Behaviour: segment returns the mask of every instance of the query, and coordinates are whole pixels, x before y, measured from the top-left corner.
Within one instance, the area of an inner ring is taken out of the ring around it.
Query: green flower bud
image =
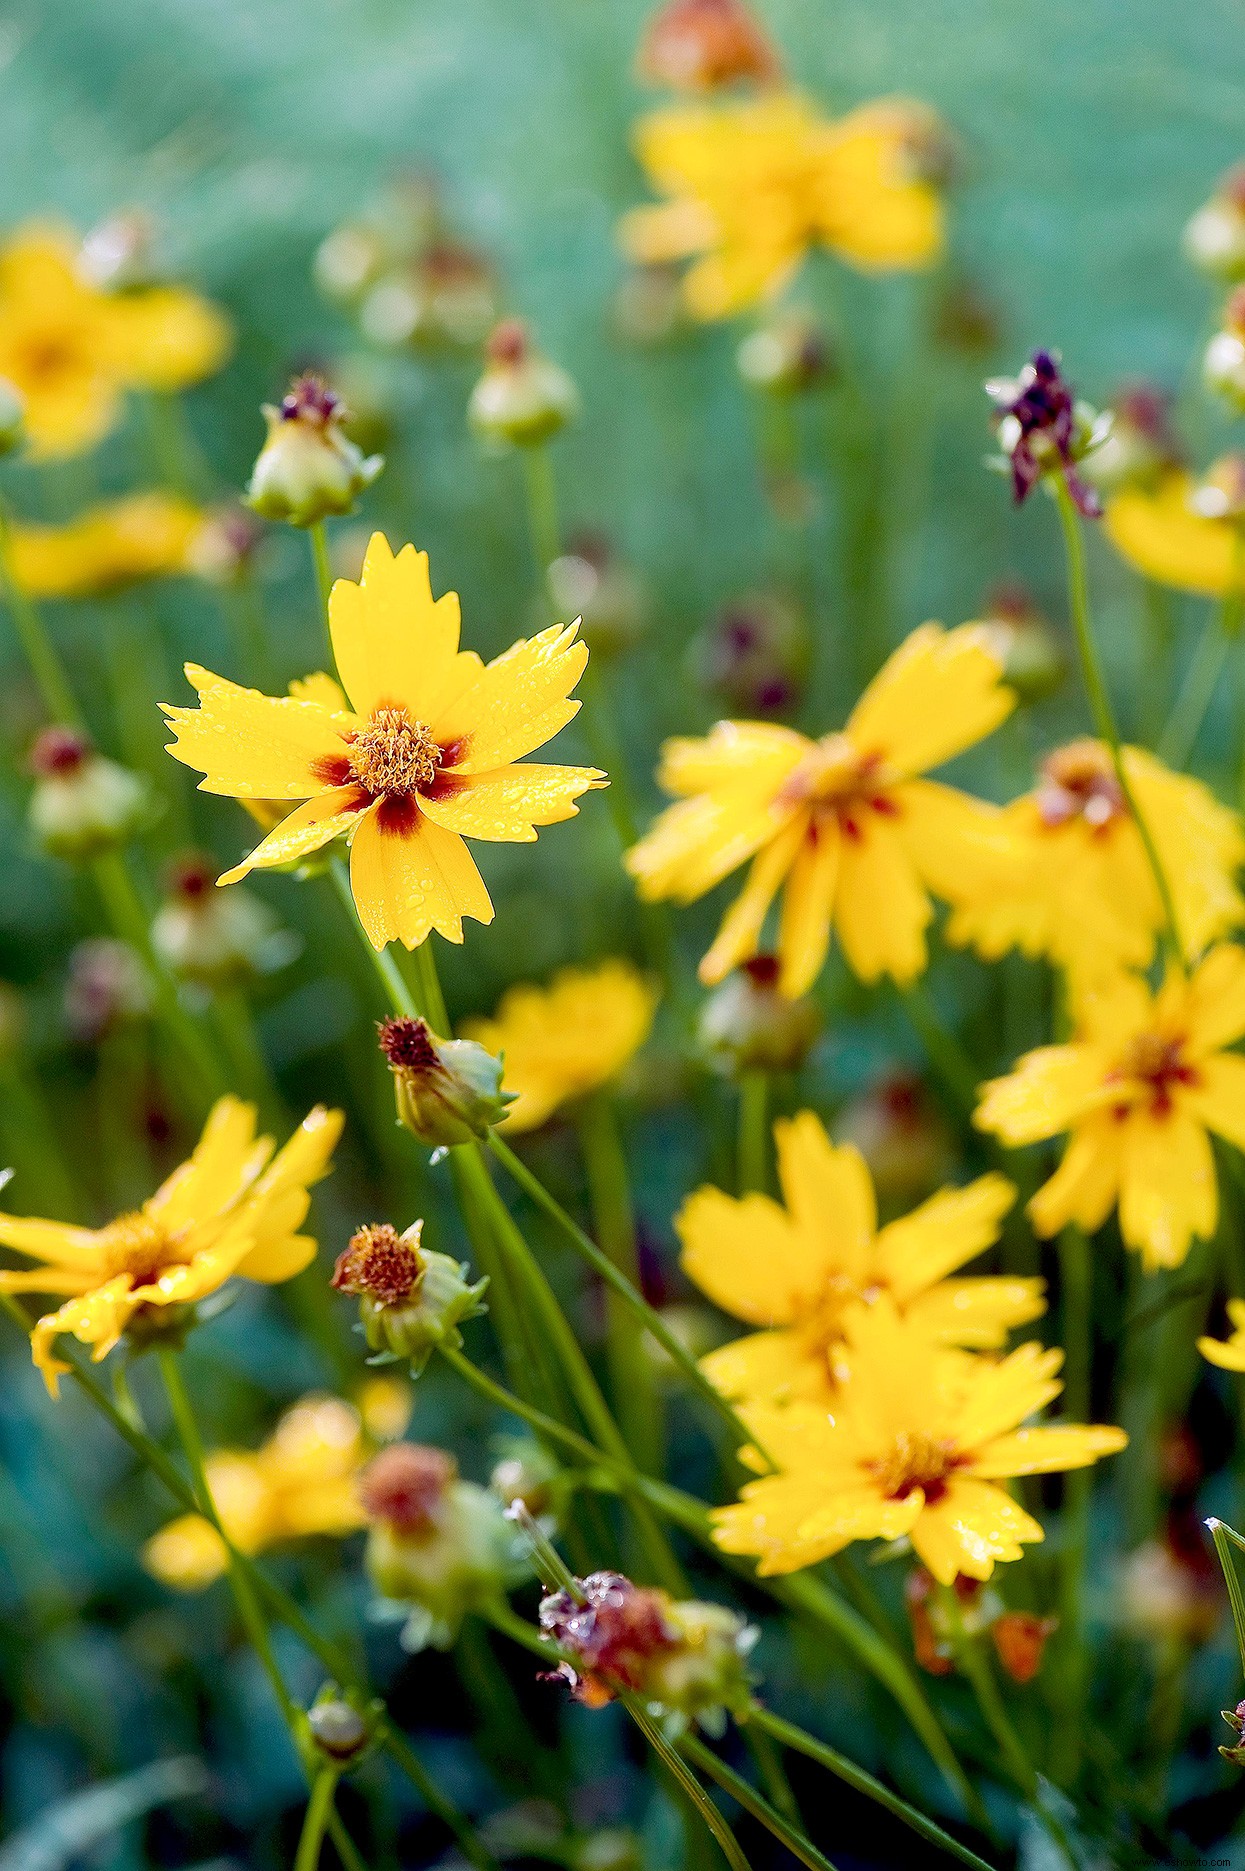
[[[694,1721],[711,1733],[719,1734],[724,1730],[726,1712],[742,1716],[750,1699],[751,1679],[746,1660],[760,1633],[735,1612],[716,1604],[702,1601],[674,1601],[667,1607],[666,1622],[675,1639],[670,1647],[655,1652],[644,1684],[646,1696],[685,1721]]]
[[[361,1708],[349,1691],[342,1693],[334,1683],[326,1683],[321,1689],[304,1719],[305,1726],[300,1737],[303,1751],[313,1769],[326,1762],[344,1772],[358,1764],[371,1747],[375,1732],[375,1720],[381,1706],[378,1702]]]
[[[516,1094],[502,1090],[503,1063],[475,1041],[439,1039],[422,1018],[398,1017],[384,1020],[379,1027],[380,1044],[393,1074],[398,1122],[420,1141],[435,1148],[447,1148],[486,1137],[490,1128],[501,1121]]]
[[[511,318],[497,325],[486,347],[486,368],[471,393],[468,408],[469,423],[486,441],[517,447],[535,446],[550,439],[579,413],[579,397],[573,381],[564,370],[532,349],[523,324]]]
[[[199,853],[189,853],[175,861],[169,872],[169,893],[153,921],[151,934],[153,949],[177,977],[207,989],[227,988],[273,971],[293,959],[299,945],[262,900],[244,888],[216,889],[217,867]]]
[[[400,1236],[390,1224],[371,1224],[358,1230],[337,1262],[332,1279],[333,1289],[360,1297],[360,1323],[369,1348],[384,1359],[409,1358],[413,1375],[421,1374],[433,1349],[442,1344],[456,1349],[463,1343],[458,1325],[480,1313],[488,1278],[469,1284],[466,1264],[420,1246],[423,1221],[418,1221]]]
[[[1237,412],[1245,412],[1245,286],[1233,291],[1224,310],[1222,328],[1213,335],[1204,354],[1202,368],[1203,381],[1208,390],[1224,398]]]
[[[1186,256],[1199,270],[1215,279],[1232,282],[1245,277],[1245,172],[1237,168],[1222,179],[1214,194],[1191,218],[1184,230],[1183,245]]]
[[[1066,673],[1066,662],[1054,631],[1023,588],[1006,586],[995,593],[981,622],[993,651],[1002,665],[1003,678],[1025,704],[1045,700],[1059,688]]]
[[[774,955],[757,955],[733,972],[708,998],[699,1021],[699,1044],[720,1071],[732,1076],[747,1071],[794,1071],[803,1063],[821,1027],[821,1014],[813,998],[788,999],[778,989],[779,965]]]
[[[6,378],[0,376],[0,457],[13,453],[22,446],[25,440],[25,403],[18,389]]]
[[[71,728],[51,727],[39,734],[29,758],[36,781],[29,808],[30,825],[41,846],[50,854],[74,862],[85,862],[121,847],[152,819],[154,802],[146,780],[96,753],[83,735]]]
[[[268,428],[266,443],[256,462],[246,494],[248,504],[265,518],[283,520],[300,527],[310,527],[328,516],[350,513],[358,495],[375,480],[385,463],[380,455],[365,456],[341,431],[347,412],[342,402],[318,376],[307,375],[296,380],[279,407],[263,406]]]

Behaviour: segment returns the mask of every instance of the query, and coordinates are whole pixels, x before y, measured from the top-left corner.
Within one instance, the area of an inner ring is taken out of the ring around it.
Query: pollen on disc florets
[[[407,796],[429,786],[438,774],[442,753],[426,725],[412,719],[404,708],[393,706],[376,708],[367,727],[357,731],[351,744],[350,763],[355,779],[373,796]]]
[[[331,1282],[334,1289],[353,1295],[364,1295],[384,1305],[397,1305],[409,1299],[421,1283],[425,1272],[425,1261],[415,1241],[407,1235],[400,1236],[391,1223],[363,1225],[352,1237],[346,1250],[337,1260]]]
[[[890,1499],[903,1499],[916,1488],[922,1488],[928,1500],[936,1497],[958,1460],[953,1445],[944,1439],[934,1438],[918,1431],[900,1431],[889,1450],[868,1465],[883,1493]]]
[[[118,1217],[104,1231],[104,1253],[109,1278],[125,1273],[137,1284],[147,1284],[171,1264],[177,1264],[178,1258],[164,1229],[147,1215],[140,1211]]]

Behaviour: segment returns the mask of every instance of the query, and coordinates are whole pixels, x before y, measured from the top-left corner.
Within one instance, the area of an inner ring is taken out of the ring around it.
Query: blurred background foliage
[[[258,410],[303,363],[359,372],[360,339],[315,290],[310,262],[322,237],[405,171],[435,172],[452,225],[497,264],[504,299],[579,383],[584,415],[556,447],[564,526],[602,530],[644,582],[650,628],[615,680],[630,757],[647,808],[654,753],[666,732],[704,727],[718,710],[688,677],[688,645],[723,601],[782,573],[786,548],[761,491],[754,410],[733,369],[733,327],[639,348],[618,333],[615,218],[643,192],[626,139],[644,99],[629,72],[644,5],[560,0],[299,0],[73,0],[72,6],[9,5],[0,18],[0,198],[6,223],[53,212],[84,228],[123,207],[151,210],[163,265],[223,303],[238,325],[234,362],[189,398],[189,418],[219,491],[241,487],[263,434]],[[795,297],[841,311],[868,395],[892,642],[924,617],[970,618],[998,580],[1021,577],[1060,625],[1063,575],[1048,513],[1013,514],[1005,484],[981,471],[988,438],[980,379],[1042,343],[1059,345],[1073,381],[1095,402],[1134,377],[1187,388],[1209,294],[1178,257],[1179,228],[1240,150],[1245,97],[1237,0],[1116,4],[772,0],[759,8],[799,82],[834,109],[897,90],[935,105],[964,143],[949,262],[934,280],[865,282],[813,267]],[[191,1770],[149,1821],[124,1823],[129,1781],[95,1845],[89,1819],[24,1834],[0,1866],[287,1863],[301,1811],[298,1769],[253,1658],[234,1645],[224,1592],[175,1603],[138,1570],[133,1553],[168,1510],[123,1447],[71,1398],[51,1409],[14,1341],[0,1392],[0,1653],[5,1834],[34,1825],[78,1789],[183,1754],[210,1761],[206,1788]],[[489,655],[532,627],[536,582],[516,460],[484,456],[463,422],[476,364],[372,354],[365,362],[386,414],[388,470],[364,501],[362,520],[430,550],[434,588],[461,592],[468,642]],[[353,1120],[342,1167],[318,1204],[326,1256],[360,1219],[429,1217],[436,1245],[460,1245],[443,1184],[392,1131],[388,1084],[371,1042],[372,987],[325,892],[269,879],[254,886],[302,937],[302,956],[262,990],[259,1032],[291,1105],[340,1098]],[[7,633],[0,715],[7,757],[0,780],[0,975],[26,990],[31,1051],[93,1219],[146,1168],[117,1156],[100,1062],[67,1042],[61,1000],[70,945],[97,923],[94,903],[29,843],[21,754],[39,715]],[[102,746],[155,772],[169,805],[147,843],[152,871],[192,837],[232,861],[246,840],[236,809],[201,797],[161,754],[155,699],[181,700],[185,656],[232,674],[233,643],[215,595],[182,580],[126,600],[48,607]],[[600,802],[535,848],[492,847],[484,864],[499,913],[443,970],[455,1012],[488,1011],[507,980],[639,943],[607,813]],[[358,1347],[324,1301],[322,1268],[280,1295],[252,1290],[193,1345],[197,1391],[211,1440],[255,1444],[284,1402],[308,1387],[357,1383]],[[531,1787],[499,1724],[494,1661],[480,1649],[474,1692],[438,1657],[401,1665],[385,1631],[368,1643],[440,1784],[471,1810],[503,1808]],[[713,1168],[711,1133],[688,1123],[661,1051],[629,1119],[653,1293],[676,1297],[669,1217],[682,1193]],[[767,1630],[762,1668],[835,1739],[880,1737],[874,1759],[933,1807],[940,1798],[913,1745],[860,1677]],[[641,1800],[614,1714],[561,1716],[588,1789],[579,1822],[626,1819],[645,1829],[647,1867],[684,1863],[677,1825],[665,1800]],[[920,1058],[904,1022],[831,973],[836,1018],[802,1093],[830,1112],[885,1065]],[[62,519],[94,496],[158,481],[150,435],[137,408],[123,431],[86,462],[10,473],[14,502],[26,515]],[[869,648],[851,640],[831,576],[835,505],[819,491],[811,532],[822,635],[807,722],[830,727],[869,671]],[[271,659],[284,680],[319,664],[321,634],[303,539],[274,529],[262,560]],[[1103,548],[1093,567],[1126,724],[1145,658],[1138,587]],[[285,1564],[327,1627],[354,1644],[365,1627],[363,1587],[330,1549],[311,1548]],[[1082,719],[1066,692],[977,763],[975,783],[1000,798],[1023,782],[1031,750]],[[376,1856],[414,1865],[437,1859],[444,1835],[375,1769]],[[1017,1050],[994,1020],[983,968],[943,960],[934,983],[979,1030],[983,1069]],[[472,1447],[471,1404],[432,1379],[420,1390],[413,1433]],[[970,288],[987,315],[971,346],[932,336],[949,289]],[[868,1816],[839,1865],[924,1862]],[[815,396],[802,411],[804,458],[818,491],[833,408]],[[555,1129],[532,1144],[551,1179],[575,1196],[575,1162]],[[1208,1738],[1174,1795],[1194,1804],[1222,1781]],[[1199,1705],[1235,1701],[1230,1660],[1209,1651]],[[73,1191],[36,1189],[18,1175],[13,1206],[62,1212]],[[674,1472],[693,1479],[709,1453],[690,1426],[675,1441]],[[28,1112],[0,1091],[0,1142],[15,1159]],[[176,1113],[137,1152],[158,1168],[183,1142]],[[552,1735],[552,1692],[521,1688],[528,1723]],[[1219,442],[1192,400],[1185,433],[1203,462]],[[1099,1692],[1145,1699],[1124,1653]],[[294,1646],[281,1659],[308,1698],[319,1680]],[[359,528],[343,521],[333,536],[347,559]],[[1040,1597],[1041,1555],[1016,1585]],[[1214,1837],[1231,1821],[1221,1804],[1201,1827]],[[862,1820],[844,1794],[842,1838]],[[1209,1435],[1227,1436],[1210,1393]]]

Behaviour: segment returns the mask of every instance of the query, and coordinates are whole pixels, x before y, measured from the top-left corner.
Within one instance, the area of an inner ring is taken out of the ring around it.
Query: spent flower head
[[[502,1088],[503,1062],[474,1039],[439,1039],[422,1017],[397,1016],[384,1019],[378,1027],[380,1047],[392,1073],[398,1121],[418,1140],[434,1148],[446,1148],[485,1138],[492,1127],[502,1122],[518,1094]]]
[[[370,1224],[359,1229],[336,1263],[332,1279],[333,1289],[359,1299],[360,1324],[368,1345],[381,1361],[400,1358],[409,1359],[413,1376],[422,1373],[433,1350],[442,1345],[456,1350],[462,1342],[459,1325],[480,1313],[488,1279],[471,1284],[466,1264],[421,1246],[423,1222],[418,1220],[400,1235],[390,1223]]]
[[[778,56],[757,20],[741,0],[669,0],[647,21],[636,57],[636,73],[644,82],[691,93],[713,92],[742,81],[770,83],[781,77]]]
[[[1098,517],[1102,510],[1100,497],[1077,473],[1077,464],[1106,438],[1111,421],[1077,400],[1062,372],[1059,353],[1038,349],[1016,377],[988,379],[985,387],[993,405],[997,439],[1003,452],[1000,467],[1010,473],[1015,501],[1020,505],[1044,476],[1061,474],[1075,503],[1086,517]]]

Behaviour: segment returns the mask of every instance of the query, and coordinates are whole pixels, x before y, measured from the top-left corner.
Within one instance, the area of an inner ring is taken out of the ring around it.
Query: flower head
[[[1105,744],[1084,738],[1058,748],[1043,760],[1035,789],[1004,808],[1002,819],[1013,857],[982,889],[967,873],[951,893],[954,907],[947,931],[950,941],[970,945],[991,960],[1016,947],[1030,956],[1046,955],[1080,983],[1090,982],[1121,966],[1145,967],[1151,959],[1164,922],[1163,908],[1144,847]],[[1188,959],[1195,958],[1214,940],[1245,921],[1245,902],[1234,879],[1245,857],[1245,837],[1237,814],[1218,802],[1202,782],[1171,770],[1142,748],[1123,749],[1124,770],[1171,889],[1179,934]]]
[[[9,556],[13,578],[31,595],[42,598],[80,598],[107,594],[157,577],[182,575],[192,570],[194,547],[205,520],[200,510],[178,496],[160,491],[131,495],[91,508],[65,524],[19,524],[10,529]]]
[[[852,1145],[834,1146],[812,1111],[773,1127],[784,1206],[759,1193],[735,1198],[707,1185],[690,1196],[675,1220],[685,1272],[716,1305],[761,1329],[709,1353],[702,1368],[727,1395],[766,1402],[831,1396],[834,1362],[851,1308],[888,1297],[902,1314],[941,1344],[989,1348],[1002,1347],[1010,1327],[1033,1320],[1044,1310],[1042,1281],[1030,1278],[950,1277],[994,1242],[1016,1192],[1004,1178],[991,1173],[960,1189],[943,1189],[908,1215],[878,1229],[873,1185],[861,1154]]]
[[[636,59],[636,70],[642,81],[679,91],[710,92],[745,79],[765,83],[779,78],[779,61],[763,30],[741,0],[667,0],[646,24]]]
[[[985,387],[994,407],[998,439],[1009,466],[1016,504],[1022,503],[1045,473],[1062,472],[1072,498],[1087,517],[1097,517],[1102,511],[1100,497],[1075,473],[1075,465],[1108,431],[1087,407],[1076,402],[1071,388],[1062,374],[1058,354],[1038,349],[1015,379],[991,379]]]
[[[343,835],[350,840],[352,889],[360,920],[376,949],[397,938],[413,949],[435,928],[450,941],[461,942],[463,916],[491,922],[494,908],[463,839],[532,842],[537,828],[575,815],[577,796],[605,780],[597,770],[526,764],[520,758],[550,739],[579,709],[568,697],[587,660],[573,627],[547,629],[484,666],[473,652],[460,651],[458,596],[431,597],[427,556],[407,546],[395,558],[382,534],[369,544],[360,584],[338,580],[330,599],[331,635],[345,694],[318,677],[314,696],[266,697],[188,664],[186,674],[201,696],[199,709],[165,707],[175,733],[173,757],[204,772],[201,790],[256,801],[302,801],[222,883],[234,882],[253,868],[288,865]]]
[[[230,1545],[252,1556],[274,1545],[319,1534],[344,1536],[366,1522],[357,1482],[368,1452],[357,1410],[332,1396],[310,1395],[285,1412],[272,1435],[258,1451],[224,1450],[209,1454],[205,1465],[212,1496]],[[168,1524],[148,1542],[142,1554],[145,1568],[169,1586],[186,1591],[200,1590],[226,1571],[229,1551],[214,1526],[200,1515],[187,1514]]]
[[[563,969],[547,987],[525,984],[508,988],[493,1018],[464,1021],[462,1031],[503,1061],[503,1083],[516,1100],[504,1123],[511,1133],[537,1128],[564,1103],[599,1088],[619,1075],[648,1038],[659,996],[655,987],[628,962],[613,958],[588,969]]]
[[[1034,1196],[1027,1209],[1037,1233],[1049,1237],[1070,1223],[1093,1233],[1117,1204],[1124,1243],[1140,1252],[1146,1269],[1177,1266],[1185,1259],[1192,1239],[1212,1236],[1218,1219],[1218,1191],[1209,1131],[1245,1148],[1245,1060],[1225,1049],[1245,1034],[1245,949],[1225,944],[1212,948],[1188,978],[1172,973],[1156,994],[1136,975],[1122,974],[1081,996],[1073,1039],[1025,1054],[1011,1074],[985,1084],[974,1122],[1016,1147],[1070,1132],[1069,1143],[1057,1172]]]
[[[483,1311],[481,1301],[489,1280],[469,1284],[466,1265],[421,1245],[423,1222],[418,1221],[400,1235],[390,1223],[364,1225],[353,1235],[346,1251],[338,1257],[332,1279],[333,1289],[360,1298],[360,1321],[368,1346],[382,1358],[409,1358],[413,1375],[420,1375],[436,1346],[458,1347],[462,1342],[459,1324]]]
[[[85,862],[127,843],[153,815],[152,791],[145,779],[99,754],[79,730],[55,725],[40,732],[30,752],[30,765],[35,778],[29,812],[31,829],[41,846],[52,855],[73,862]]]
[[[341,1113],[317,1106],[276,1155],[272,1138],[257,1136],[255,1107],[226,1096],[215,1104],[195,1152],[140,1208],[95,1231],[51,1220],[0,1215],[0,1243],[37,1263],[22,1271],[0,1270],[0,1290],[63,1295],[64,1303],[37,1321],[32,1336],[33,1358],[53,1394],[66,1365],[54,1355],[55,1338],[66,1333],[91,1346],[93,1359],[101,1361],[137,1322],[153,1327],[179,1316],[236,1276],[271,1285],[292,1278],[315,1258],[316,1240],[298,1232],[310,1205],[309,1187],[325,1175],[343,1122]]]
[[[953,895],[972,877],[986,890],[1009,851],[994,808],[921,776],[987,736],[1011,712],[1015,697],[1001,682],[1001,665],[980,628],[968,624],[948,632],[932,622],[912,633],[869,685],[842,731],[814,740],[785,727],[757,722],[720,722],[705,739],[667,742],[659,778],[667,791],[680,796],[625,860],[644,898],[695,901],[750,858],[750,876],[700,966],[700,979],[712,985],[761,948],[764,923],[776,895],[784,894],[777,936],[781,991],[794,998],[810,988],[824,963],[834,927],[850,967],[866,982],[886,974],[908,982],[926,967],[925,929],[934,915],[930,894]]]
[[[705,1001],[698,1027],[698,1041],[709,1058],[722,1072],[735,1076],[751,1070],[792,1071],[799,1068],[817,1038],[822,1024],[821,1009],[810,995],[793,1000],[779,992],[780,963],[775,955],[758,953],[732,972]]]
[[[270,907],[252,892],[243,889],[222,894],[215,889],[219,868],[200,851],[182,852],[168,867],[165,896],[150,927],[153,950],[179,978],[205,989],[222,989],[280,968],[292,960],[298,949],[298,939],[281,927]]]
[[[890,1298],[851,1310],[836,1365],[838,1388],[832,1413],[809,1404],[744,1406],[744,1418],[779,1469],[745,1485],[738,1503],[714,1511],[716,1541],[727,1552],[756,1555],[761,1574],[787,1573],[818,1562],[856,1540],[908,1538],[933,1578],[949,1586],[959,1574],[988,1579],[996,1562],[1021,1558],[1023,1545],[1044,1538],[1043,1529],[998,1483],[1014,1476],[1078,1469],[1122,1448],[1128,1438],[1116,1427],[1063,1424],[1020,1428],[1027,1418],[1058,1394],[1061,1352],[1026,1343],[998,1362],[940,1349],[916,1320],[902,1318]]]
[[[283,520],[300,527],[310,527],[328,516],[351,513],[358,495],[376,479],[384,465],[381,455],[366,456],[342,431],[349,412],[339,396],[318,376],[310,372],[294,381],[278,406],[263,406],[268,432],[247,488],[247,503],[265,518]]]
[[[472,390],[467,412],[472,427],[487,441],[512,447],[532,447],[547,441],[576,416],[579,406],[579,395],[569,374],[533,347],[524,324],[515,318],[498,323],[487,342],[485,370]]]
[[[26,428],[32,455],[42,458],[76,455],[94,446],[120,419],[122,394],[129,389],[175,390],[214,372],[226,358],[230,343],[229,325],[217,309],[183,288],[164,285],[117,292],[102,291],[80,264],[77,240],[60,226],[32,224],[18,230],[0,250],[0,373],[24,399]]]
[[[503,1121],[516,1094],[502,1090],[503,1063],[480,1044],[470,1039],[444,1040],[437,1037],[422,1018],[401,1017],[385,1019],[379,1026],[380,1045],[393,1076],[398,1121],[418,1140],[439,1149],[486,1137],[490,1127]]]

